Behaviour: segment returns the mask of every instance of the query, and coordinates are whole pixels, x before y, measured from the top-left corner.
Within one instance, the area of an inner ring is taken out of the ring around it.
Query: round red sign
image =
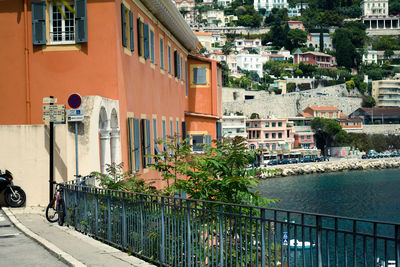
[[[68,98],[68,104],[70,108],[75,109],[79,108],[82,102],[81,96],[79,94],[75,93],[73,94],[71,94]]]

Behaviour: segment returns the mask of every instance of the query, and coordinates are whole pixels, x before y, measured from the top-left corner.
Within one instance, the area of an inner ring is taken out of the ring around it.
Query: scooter
[[[6,170],[3,174],[0,170],[0,193],[4,191],[5,203],[11,207],[20,207],[25,203],[26,199],[26,195],[22,188],[18,186],[14,185],[12,181],[13,179],[12,173],[10,171]]]

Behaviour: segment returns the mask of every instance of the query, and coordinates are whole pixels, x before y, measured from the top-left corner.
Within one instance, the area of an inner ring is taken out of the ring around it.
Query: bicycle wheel
[[[53,223],[57,221],[59,216],[58,215],[56,208],[55,202],[56,200],[54,197],[48,205],[46,209],[46,218],[49,222]]]
[[[61,227],[64,223],[65,217],[65,205],[63,199],[60,199],[57,206],[58,219],[58,223]]]

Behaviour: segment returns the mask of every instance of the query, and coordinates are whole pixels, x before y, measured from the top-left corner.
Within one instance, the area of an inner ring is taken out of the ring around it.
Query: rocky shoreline
[[[263,172],[259,178],[262,179],[266,179],[270,178],[300,175],[316,173],[320,173],[339,172],[355,170],[383,169],[392,168],[400,168],[400,158],[382,158],[378,159],[344,159],[336,161],[330,161],[315,163],[308,163],[292,164],[284,165],[270,166],[263,168]]]

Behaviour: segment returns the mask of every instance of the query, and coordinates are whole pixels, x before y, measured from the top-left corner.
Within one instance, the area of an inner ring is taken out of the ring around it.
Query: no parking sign
[[[71,94],[68,98],[68,104],[70,108],[75,109],[79,108],[81,106],[82,100],[81,96],[79,94],[75,93]]]

